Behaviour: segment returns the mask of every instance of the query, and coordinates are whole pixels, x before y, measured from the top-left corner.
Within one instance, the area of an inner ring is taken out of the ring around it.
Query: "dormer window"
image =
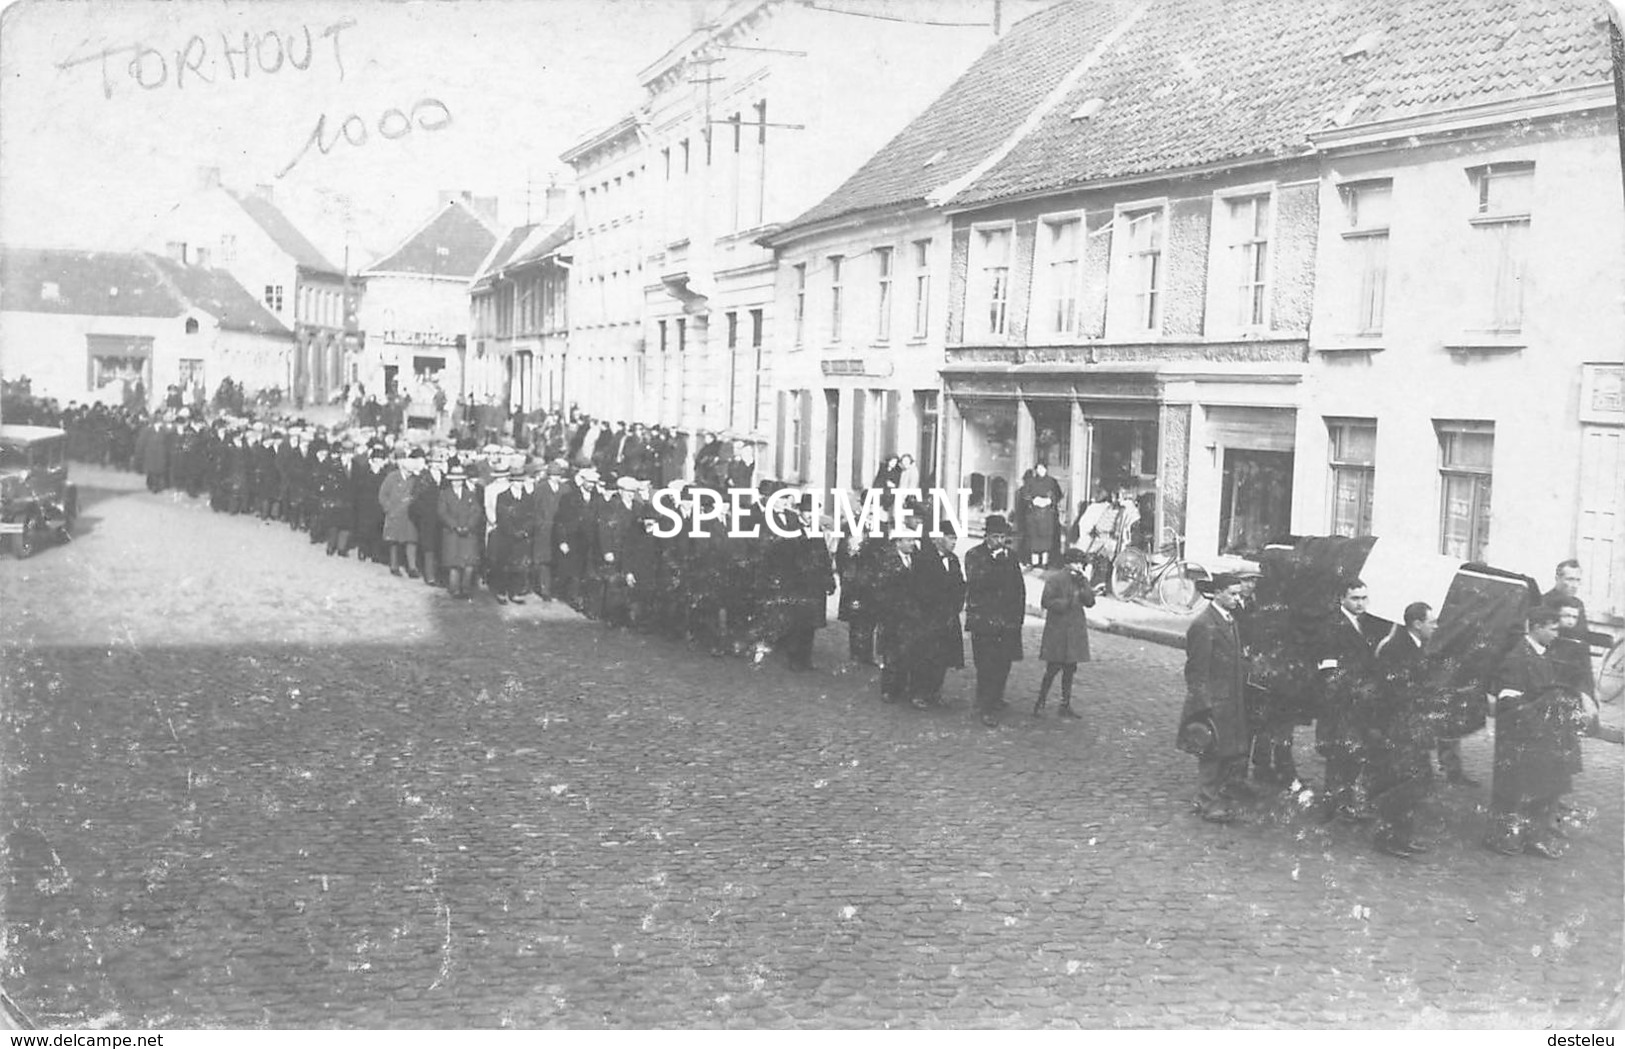
[[[40,297],[42,301],[51,302],[58,302],[61,298],[59,283],[54,281],[45,281],[41,286]]]
[[[188,317],[185,322],[185,334],[190,335],[196,335],[199,331],[199,323],[196,318]]]

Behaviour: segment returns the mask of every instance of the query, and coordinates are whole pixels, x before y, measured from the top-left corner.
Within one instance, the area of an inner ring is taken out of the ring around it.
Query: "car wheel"
[[[37,524],[33,516],[30,516],[23,521],[23,530],[10,536],[11,551],[14,558],[21,560],[29,558],[37,549],[39,540]]]

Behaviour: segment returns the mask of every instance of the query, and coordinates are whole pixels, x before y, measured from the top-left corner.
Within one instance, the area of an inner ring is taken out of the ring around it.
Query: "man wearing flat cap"
[[[1195,812],[1209,822],[1224,823],[1236,819],[1236,812],[1225,797],[1227,785],[1244,775],[1249,736],[1244,693],[1246,668],[1235,614],[1242,600],[1243,584],[1235,575],[1221,574],[1214,577],[1211,603],[1195,619],[1187,630],[1185,675],[1188,695],[1181,716],[1179,735],[1180,747],[1196,755],[1198,763],[1198,788],[1194,803]]]

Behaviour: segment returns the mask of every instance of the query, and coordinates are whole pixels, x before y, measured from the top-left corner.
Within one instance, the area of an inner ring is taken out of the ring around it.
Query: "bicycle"
[[[1163,532],[1172,539],[1159,550],[1160,559],[1155,560],[1141,549],[1124,545],[1114,560],[1110,580],[1110,591],[1117,599],[1149,605],[1154,604],[1182,613],[1192,611],[1200,601],[1202,594],[1201,584],[1211,580],[1210,573],[1203,567],[1185,559],[1183,555],[1184,539],[1166,527]]]
[[[1599,703],[1610,704],[1619,701],[1625,694],[1625,638],[1615,643],[1602,659],[1596,675],[1597,699]]]

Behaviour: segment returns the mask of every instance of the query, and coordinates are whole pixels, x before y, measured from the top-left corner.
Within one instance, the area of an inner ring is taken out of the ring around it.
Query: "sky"
[[[198,184],[200,169],[217,168],[228,187],[273,186],[274,199],[336,263],[348,241],[354,266],[382,254],[426,219],[443,188],[500,196],[503,222],[524,221],[527,181],[538,212],[549,175],[569,176],[558,155],[586,135],[617,120],[639,99],[638,73],[686,35],[694,21],[689,0],[348,0],[251,3],[210,0],[17,0],[0,13],[0,242],[123,251],[142,244],[176,200]]]

